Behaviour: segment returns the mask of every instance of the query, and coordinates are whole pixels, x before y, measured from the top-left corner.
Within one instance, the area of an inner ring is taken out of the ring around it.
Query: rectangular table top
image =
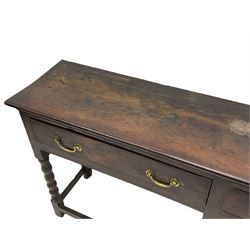
[[[122,142],[128,143],[159,154],[190,163],[195,166],[221,174],[248,183],[250,182],[249,147],[250,124],[249,119],[249,105],[239,103],[158,84],[139,79],[118,74],[62,60],[46,73],[32,84],[6,101],[6,104],[22,110],[51,118],[72,125],[98,133]]]

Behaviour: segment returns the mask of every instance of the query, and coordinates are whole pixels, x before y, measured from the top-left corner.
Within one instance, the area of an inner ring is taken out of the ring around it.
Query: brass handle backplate
[[[69,153],[74,153],[78,151],[81,152],[82,150],[82,146],[79,144],[78,143],[73,146],[73,148],[70,148],[63,145],[60,138],[57,136],[56,135],[53,139],[53,140],[57,145],[60,148],[64,151],[68,152]]]
[[[180,185],[180,182],[175,178],[171,178],[169,182],[167,183],[162,182],[156,179],[155,176],[154,171],[150,169],[147,169],[146,172],[146,176],[150,178],[156,185],[164,188],[177,187],[181,186]]]

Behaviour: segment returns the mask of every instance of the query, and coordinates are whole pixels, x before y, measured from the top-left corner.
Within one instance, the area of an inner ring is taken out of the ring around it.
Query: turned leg
[[[60,217],[63,217],[65,213],[66,214],[75,218],[80,219],[89,219],[91,218],[74,210],[66,206],[65,206],[63,201],[64,199],[82,176],[83,176],[87,179],[88,178],[92,175],[92,169],[82,166],[81,170],[79,171],[73,180],[72,180],[61,194],[59,192],[53,171],[52,170],[52,166],[50,163],[49,158],[49,154],[45,152],[41,151],[41,152],[37,157],[41,165],[42,170],[49,189],[49,192],[51,196],[51,201],[56,215]]]
[[[41,160],[39,160],[41,165],[42,170],[44,174],[45,179],[47,183],[48,189],[49,187],[49,192],[51,196],[51,201],[56,215],[60,217],[63,217],[64,213],[61,212],[59,208],[61,206],[63,206],[63,201],[59,192],[59,190],[57,186],[57,183],[55,179],[54,174],[52,170],[52,166],[49,161],[49,157],[47,156],[45,159]]]

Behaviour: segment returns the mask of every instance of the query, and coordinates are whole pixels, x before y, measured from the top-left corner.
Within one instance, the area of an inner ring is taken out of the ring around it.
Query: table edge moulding
[[[82,176],[86,179],[91,177],[93,169],[125,181],[173,200],[202,212],[204,218],[250,218],[249,202],[250,170],[249,161],[250,157],[249,148],[250,125],[249,120],[249,105],[244,104],[160,84],[62,60],[32,84],[7,100],[5,104],[19,110],[24,125],[35,156],[39,160],[50,194],[53,207],[56,215],[61,217],[66,214],[76,218],[91,218],[68,207],[64,203],[64,199]],[[81,168],[74,178],[64,190],[60,193],[49,158],[50,153],[80,164]]]

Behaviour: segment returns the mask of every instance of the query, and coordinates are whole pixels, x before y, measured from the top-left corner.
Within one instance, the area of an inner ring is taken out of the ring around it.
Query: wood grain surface
[[[234,189],[229,190],[226,198],[221,209],[240,218],[250,218],[250,212],[249,208],[250,204],[249,203],[249,199],[250,195],[249,192],[245,191],[236,188],[232,188]]]
[[[169,165],[114,146],[102,142],[55,126],[31,119],[30,122],[32,128],[32,132],[40,150],[54,154],[75,162],[86,166],[136,185],[174,200],[200,211],[204,211],[206,202],[211,184],[211,180],[202,176],[185,171]],[[158,179],[162,182],[168,183],[171,178],[177,178],[180,182],[179,187],[163,188],[158,186],[149,179],[146,175],[147,168],[153,170]],[[64,146],[71,148],[76,143],[80,144],[82,148],[82,151],[73,153],[66,152],[59,147],[53,140],[54,136],[58,136]]]
[[[104,135],[113,139],[155,152],[165,156],[181,160],[204,169],[214,172],[248,183],[250,174],[249,159],[249,106],[247,105],[162,85],[126,76],[61,60],[59,63],[31,85],[6,101],[6,104],[30,112],[57,120]]]

